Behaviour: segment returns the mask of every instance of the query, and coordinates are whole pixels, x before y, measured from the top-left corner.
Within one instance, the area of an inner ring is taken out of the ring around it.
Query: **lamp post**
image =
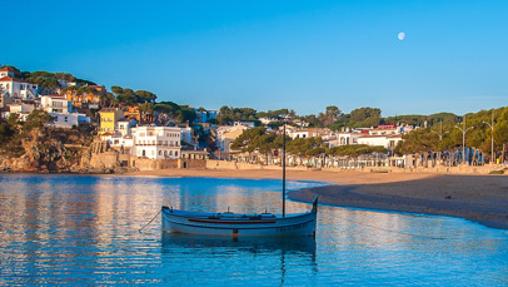
[[[464,115],[463,122],[463,127],[460,127],[458,124],[454,127],[458,129],[462,132],[462,151],[463,151],[462,156],[462,160],[464,163],[465,157],[465,151],[466,133],[470,130],[474,128],[475,127],[471,127],[467,128],[466,125],[466,115]]]
[[[438,135],[440,143],[441,142],[442,142],[444,134],[447,134],[449,131],[444,132],[443,129],[443,124],[442,119],[439,124],[440,124],[439,131],[431,130],[431,133],[434,133]]]
[[[491,163],[493,164],[495,163],[495,159],[494,142],[494,110],[492,110],[491,118],[491,122],[489,123],[485,121],[483,121],[483,123],[489,126],[491,130]]]

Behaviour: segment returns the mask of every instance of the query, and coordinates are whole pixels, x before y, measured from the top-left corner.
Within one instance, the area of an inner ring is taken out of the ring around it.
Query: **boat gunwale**
[[[248,226],[242,227],[220,226],[214,226],[202,225],[190,224],[182,222],[178,222],[170,221],[170,223],[174,224],[187,226],[191,227],[202,228],[212,229],[231,230],[236,229],[240,230],[245,229],[253,230],[266,229],[283,228],[287,227],[294,226],[294,225],[272,226],[254,227]],[[304,225],[316,221],[316,218],[312,218],[306,221],[297,223],[297,225]]]
[[[221,213],[199,212],[195,212],[197,213],[190,212],[183,210],[172,209],[166,206],[162,206],[162,211],[163,213],[167,212],[168,213],[172,216],[189,219],[208,219],[208,216],[215,216]],[[299,217],[303,217],[316,213],[316,211],[312,210],[307,212],[303,213],[294,214],[285,216],[286,217],[276,216],[274,218],[270,218],[268,219],[272,219],[276,221],[299,218]],[[175,211],[181,213],[188,213],[188,215],[182,214],[176,214]],[[217,223],[215,222],[210,222],[213,223]],[[241,215],[243,214],[238,214]]]

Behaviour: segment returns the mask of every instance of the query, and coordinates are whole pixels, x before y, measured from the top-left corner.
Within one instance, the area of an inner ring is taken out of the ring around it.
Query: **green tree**
[[[299,156],[309,158],[307,157],[317,156],[321,154],[325,154],[327,152],[327,148],[322,139],[315,137],[308,138],[298,138],[291,141],[287,144],[287,152],[291,154]]]
[[[364,107],[356,109],[351,111],[350,117],[348,125],[352,127],[367,127],[376,126],[380,123],[381,117],[381,110],[377,108]]]
[[[324,113],[320,113],[318,117],[319,121],[320,121],[322,126],[328,127],[337,122],[342,116],[343,115],[341,110],[336,106],[331,105],[333,106],[327,106]]]
[[[23,130],[25,133],[31,131],[35,129],[43,129],[47,124],[52,122],[53,121],[53,117],[51,115],[44,111],[40,110],[33,110],[28,116],[26,120],[23,125]]]
[[[385,153],[388,151],[382,146],[371,146],[359,144],[355,145],[346,145],[334,147],[329,150],[329,154],[333,156],[341,156],[356,157],[362,155],[377,153]]]

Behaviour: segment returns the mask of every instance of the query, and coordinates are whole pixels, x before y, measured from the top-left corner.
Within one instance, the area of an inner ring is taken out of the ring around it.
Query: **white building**
[[[371,146],[382,146],[388,149],[394,149],[397,145],[398,143],[402,141],[402,135],[400,134],[378,135],[371,135],[361,134],[357,139],[357,143],[359,144],[363,144]]]
[[[239,124],[232,126],[221,126],[217,128],[217,133],[216,144],[219,149],[222,153],[228,153],[232,152],[231,146],[235,139],[239,137],[245,130],[250,128],[244,125]]]
[[[249,121],[235,121],[233,124],[233,126],[243,126],[249,128],[254,128],[255,126],[255,122]]]
[[[153,159],[176,159],[180,157],[181,144],[180,146],[181,138],[181,132],[180,128],[174,127],[137,126],[139,127],[132,128],[132,133],[134,140],[134,145],[132,150],[132,154],[138,157],[143,157]]]
[[[330,147],[332,147],[346,145],[358,144],[358,139],[361,135],[360,133],[348,132],[339,132],[338,134],[337,132],[335,139],[330,140],[329,143]]]
[[[15,77],[16,75],[16,71],[12,68],[8,67],[4,67],[0,69],[0,78],[7,77]]]
[[[288,127],[287,125],[286,129],[288,136],[292,138],[292,139],[305,138],[316,137],[321,138],[324,140],[329,140],[333,135],[332,131],[330,129],[326,128],[300,128]],[[279,127],[280,130],[283,127]]]
[[[118,135],[105,135],[100,138],[104,141],[107,141],[111,147],[122,150],[130,150],[133,148],[134,144],[134,139],[132,135],[127,135],[123,136],[116,134]]]
[[[116,130],[122,137],[126,136],[130,136],[132,131],[132,128],[136,125],[136,121],[134,120],[119,120],[117,123],[117,130]]]
[[[19,114],[24,113],[28,114],[35,110],[35,106],[34,104],[26,103],[12,103],[14,104],[9,104],[9,112]]]
[[[88,123],[88,125],[91,121],[89,117],[84,114],[83,114],[75,112],[73,113],[49,113],[53,118],[53,122],[49,125],[59,128],[69,129],[74,127],[78,127],[79,125]]]
[[[15,72],[12,68],[5,67],[0,70],[0,89],[3,93],[7,93],[10,98],[17,98],[26,100],[27,99],[33,99],[37,97],[38,86],[36,84],[32,84],[15,78]]]
[[[53,95],[43,95],[45,96],[41,96],[41,108],[45,111],[49,113],[59,113],[66,114],[72,112],[72,103],[67,100],[66,100],[65,96]]]
[[[193,129],[190,127],[183,127],[185,128],[181,128],[181,141],[187,144],[192,146],[196,146],[196,142],[195,142]]]
[[[27,118],[30,113],[35,109],[35,105],[34,104],[19,102],[21,103],[12,103],[7,105],[9,109],[3,116],[3,117],[8,118],[11,114],[15,114],[17,115],[19,120],[24,122]]]

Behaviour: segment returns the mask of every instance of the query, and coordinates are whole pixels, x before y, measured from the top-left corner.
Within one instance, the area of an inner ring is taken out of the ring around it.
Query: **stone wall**
[[[91,155],[89,164],[90,168],[95,169],[114,169],[120,166],[119,161],[119,156],[117,152],[111,151],[107,151],[109,152],[105,152],[99,153],[100,154],[95,153]]]
[[[207,168],[207,160],[203,159],[179,159],[178,168],[184,168],[182,169],[188,168],[199,169],[203,169]]]
[[[130,159],[129,166],[136,169],[141,171],[154,170],[167,169],[174,168],[178,168],[178,161],[180,161],[176,159],[166,160],[158,160],[143,158],[131,157]]]

